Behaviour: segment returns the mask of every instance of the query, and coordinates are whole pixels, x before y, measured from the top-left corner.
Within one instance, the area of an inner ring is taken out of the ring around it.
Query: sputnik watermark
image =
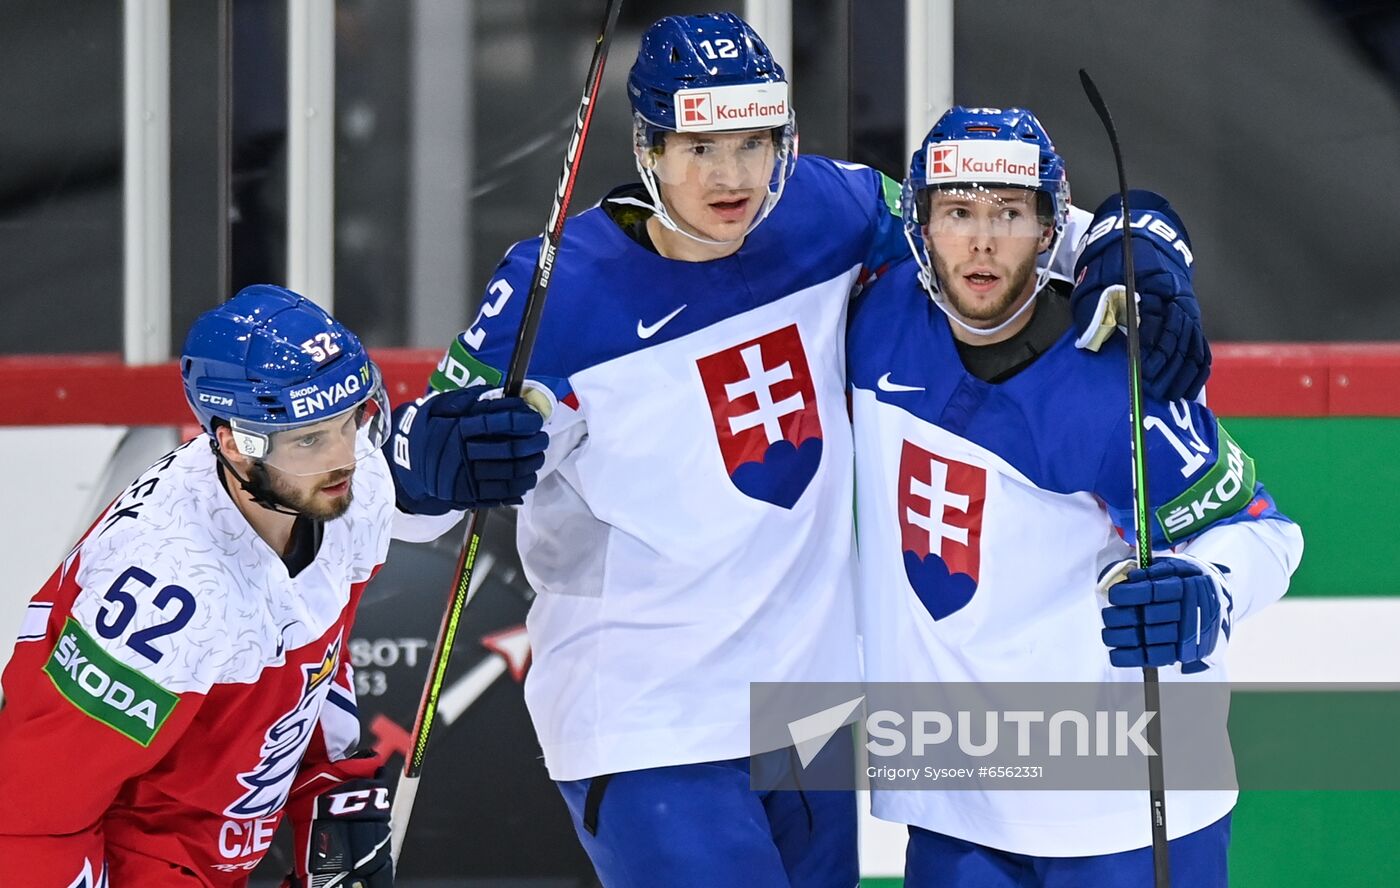
[[[809,766],[835,733],[845,725],[854,711],[865,699],[863,695],[788,723],[788,732],[803,768]]]
[[[1140,686],[1127,683],[931,683],[755,684],[751,686],[752,783],[757,788],[844,789],[848,788],[1029,789],[1144,789],[1149,760],[1162,759],[1172,788],[1195,789],[1233,788],[1236,779],[1228,734],[1229,694],[1227,685],[1164,688],[1161,707],[1147,710]],[[1155,720],[1161,723],[1163,736],[1159,749],[1147,739]]]
[[[1015,755],[1023,758],[1042,753],[1051,756],[1127,756],[1131,747],[1144,756],[1159,755],[1148,743],[1144,733],[1157,712],[1142,710],[1130,724],[1131,712],[1098,710],[1090,714],[1073,710],[1061,710],[1051,713],[1024,710],[971,712],[916,711],[908,717],[890,710],[880,710],[867,715],[863,724],[870,739],[865,744],[866,751],[875,756],[900,756],[908,750],[915,756],[923,756],[933,747],[952,741],[965,756],[984,757],[1007,751],[1002,738],[1004,725],[1014,726]],[[1044,748],[1032,750],[1032,726],[1047,724],[1047,742]],[[975,739],[978,733],[976,719],[981,719],[980,740]]]

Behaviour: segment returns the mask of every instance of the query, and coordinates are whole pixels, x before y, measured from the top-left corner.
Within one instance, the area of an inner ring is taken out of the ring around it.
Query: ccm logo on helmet
[[[337,816],[360,812],[372,807],[381,810],[388,810],[390,806],[387,787],[376,787],[332,794],[327,810],[329,814]]]
[[[198,400],[202,403],[206,403],[218,407],[232,407],[235,402],[233,398],[227,396],[202,392],[198,394]]]

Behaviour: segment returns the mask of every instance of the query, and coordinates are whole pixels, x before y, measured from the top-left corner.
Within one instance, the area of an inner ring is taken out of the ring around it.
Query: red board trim
[[[1225,343],[1213,347],[1215,357],[1211,379],[1207,387],[1207,404],[1220,416],[1322,417],[1353,416],[1400,417],[1400,343]]]
[[[1207,393],[1208,405],[1220,416],[1320,417],[1351,416],[1400,417],[1400,343],[1226,343],[1214,345],[1214,367]],[[28,355],[0,357],[0,425],[183,425],[191,421],[175,362],[144,366],[126,366],[116,354],[79,354],[71,355]],[[430,349],[378,349],[372,355],[383,371],[391,400],[396,404],[420,394],[441,353]]]
[[[116,354],[77,354],[73,355],[29,355],[0,357],[0,425],[55,425],[78,424],[119,425],[185,425],[194,419],[186,402],[176,361],[144,366],[126,366]],[[371,351],[384,376],[386,389],[394,405],[420,395],[442,352],[428,349],[387,349]]]

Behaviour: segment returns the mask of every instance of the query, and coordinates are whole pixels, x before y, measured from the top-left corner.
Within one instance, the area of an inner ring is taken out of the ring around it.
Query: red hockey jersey
[[[344,758],[359,738],[347,644],[359,593],[386,557],[396,507],[387,466],[378,454],[360,464],[353,481],[353,503],[344,517],[326,523],[316,559],[295,576],[243,518],[218,480],[207,438],[200,437],[164,457],[134,481],[94,524],[31,602],[3,682],[6,694],[0,722],[0,884],[8,888],[73,888],[77,886],[240,886],[263,857],[291,796],[311,797],[343,778],[369,775],[373,761]]]

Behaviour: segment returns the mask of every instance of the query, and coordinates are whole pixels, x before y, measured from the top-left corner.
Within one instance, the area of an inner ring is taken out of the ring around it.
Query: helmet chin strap
[[[650,203],[635,198],[623,197],[613,198],[613,203],[635,206],[649,210],[663,227],[699,243],[711,246],[729,246],[743,241],[762,222],[767,218],[781,197],[786,185],[786,176],[778,169],[778,184],[775,192],[771,187],[765,190],[765,196],[759,212],[740,236],[731,240],[716,240],[686,230],[673,218],[660,194],[658,181],[654,171],[637,155],[636,165],[643,184],[651,199]],[[789,162],[786,154],[781,154],[774,163],[782,167]]]
[[[270,511],[295,517],[301,517],[302,513],[291,508],[272,491],[262,484],[249,478],[244,478],[221,451],[217,441],[211,441],[211,447],[223,469],[230,473],[244,490],[256,504]]]
[[[1014,322],[1032,306],[1048,278],[1048,271],[1038,274],[1035,289],[1031,295],[1012,315],[1002,322],[990,328],[981,328],[972,326],[959,316],[952,307],[948,305],[940,289],[925,278],[925,274],[921,271],[920,276],[934,303],[950,320],[969,334],[980,337],[989,337],[1002,331]]]
[[[614,198],[609,202],[620,204],[635,206],[651,211],[653,217],[666,228],[699,243],[712,246],[726,246],[743,241],[752,227],[738,238],[728,241],[714,240],[688,231],[680,227],[670,215],[663,202],[656,193],[653,183],[654,179],[644,174],[643,182],[652,198],[651,202],[624,196]]]

